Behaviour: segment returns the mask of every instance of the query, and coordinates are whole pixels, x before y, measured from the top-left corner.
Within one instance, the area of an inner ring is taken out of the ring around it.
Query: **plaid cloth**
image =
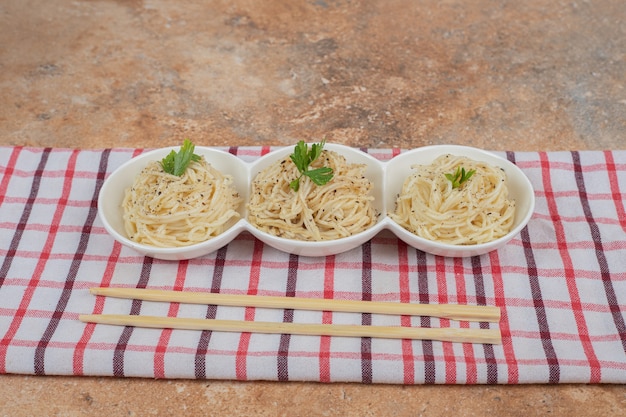
[[[47,375],[90,375],[130,377],[425,384],[626,383],[626,207],[626,151],[534,152],[501,152],[524,171],[536,188],[536,212],[523,232],[502,249],[479,257],[457,259],[432,256],[408,247],[389,232],[382,232],[361,247],[339,255],[319,258],[300,257],[273,250],[244,232],[229,245],[205,257],[179,263],[144,258],[115,242],[104,230],[97,215],[96,196],[106,176],[142,149],[77,150],[49,148],[3,147],[0,156],[0,373]],[[81,323],[77,318],[81,313],[109,313],[294,322],[419,326],[467,327],[475,325],[435,318],[190,305],[105,298],[89,295],[88,288],[96,286],[119,286],[247,294],[426,303],[456,303],[501,306],[501,323],[477,325],[501,328],[503,345],[481,345],[443,342],[149,329]],[[249,162],[271,150],[267,147],[238,147],[225,149]],[[366,149],[379,160],[389,160],[399,149]]]

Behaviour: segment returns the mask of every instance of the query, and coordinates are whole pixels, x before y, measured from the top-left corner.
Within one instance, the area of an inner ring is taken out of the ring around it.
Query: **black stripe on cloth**
[[[484,277],[482,271],[481,258],[478,256],[473,256],[471,260],[473,276],[475,287],[477,302],[478,305],[487,305],[484,282]],[[494,352],[493,345],[489,344],[483,344],[483,346],[487,368],[487,384],[493,384],[497,383],[498,375],[497,363]],[[481,322],[479,325],[481,329],[489,329],[489,324],[485,322]]]
[[[277,360],[277,377],[279,381],[289,381],[288,360],[288,351],[291,338],[289,334],[282,334],[280,338]],[[287,297],[295,297],[297,280],[298,262],[299,256],[291,254],[289,256],[289,262],[287,279],[286,294]],[[285,309],[284,312],[283,322],[288,323],[293,322],[294,314],[294,309]]]
[[[126,326],[122,332],[115,348],[113,359],[113,375],[119,377],[123,377],[125,373],[124,368],[124,357],[126,349],[134,328],[130,326]],[[137,286],[135,288],[146,288],[148,283],[153,263],[153,258],[149,257],[144,257],[142,268]],[[139,315],[142,303],[140,300],[132,300],[130,315]]]
[[[105,178],[110,153],[110,149],[102,151],[97,175],[95,185],[86,219],[82,229],[78,245],[65,280],[65,284],[58,301],[51,319],[43,334],[42,338],[38,343],[34,356],[34,373],[37,375],[45,375],[45,351],[60,322],[62,316],[69,301],[75,281],[91,235],[93,224],[97,214],[97,200],[100,189]]]
[[[527,266],[530,288],[538,324],[541,342],[549,369],[549,383],[558,383],[560,379],[560,369],[557,356],[553,345],[545,308],[542,297],[541,288],[539,281],[538,271],[530,237],[528,227],[524,227],[520,234]],[[513,163],[515,163],[515,154],[512,152],[507,152],[507,158]]]
[[[361,278],[362,282],[362,301],[372,301],[372,273],[371,240],[362,245],[362,257],[363,257]],[[372,341],[370,337],[363,337],[361,340],[361,366],[362,382],[364,383],[371,384],[373,380],[372,357],[371,347]],[[372,321],[372,317],[371,313],[362,313],[362,325],[371,325]]]
[[[206,357],[212,333],[210,330],[202,330],[200,336],[194,360],[195,376],[198,379],[206,379]],[[216,254],[215,265],[213,272],[211,287],[211,293],[219,293],[220,291],[225,265],[225,261],[228,248],[228,244],[218,250]],[[215,319],[217,312],[217,305],[208,305],[205,318],[210,319]]]
[[[594,242],[595,252],[605,293],[610,309],[613,321],[621,340],[623,349],[626,353],[626,324],[622,314],[612,281],[608,263],[605,255],[600,230],[593,216],[589,202],[581,164],[579,152],[572,152],[572,156],[574,165],[574,173],[583,211],[587,222]]]
[[[5,257],[0,268],[0,287],[2,286],[7,276],[16,253],[33,208],[36,197],[38,194],[44,170],[51,152],[51,148],[44,148],[42,152],[40,160],[33,176],[33,180],[29,194],[20,218]]]
[[[427,257],[425,252],[415,249],[417,258],[417,275],[419,298],[420,304],[426,304],[430,303],[429,296],[427,264]],[[434,384],[436,381],[436,365],[433,348],[433,342],[430,340],[424,340],[421,342],[424,361],[424,382],[427,384]],[[428,328],[432,327],[430,316],[420,316],[420,327]]]

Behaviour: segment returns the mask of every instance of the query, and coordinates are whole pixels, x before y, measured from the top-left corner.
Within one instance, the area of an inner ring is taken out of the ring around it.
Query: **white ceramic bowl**
[[[327,256],[347,251],[363,244],[385,228],[390,230],[408,245],[431,254],[454,257],[463,257],[480,255],[502,247],[515,236],[528,222],[534,210],[535,199],[532,185],[520,169],[510,162],[494,154],[471,147],[452,145],[429,146],[406,151],[386,162],[382,162],[355,148],[337,144],[327,143],[324,148],[341,153],[349,163],[361,163],[367,166],[365,175],[373,184],[374,207],[380,215],[376,224],[365,231],[349,237],[323,242],[307,242],[277,237],[261,231],[247,221],[247,204],[251,184],[257,173],[276,161],[293,153],[293,146],[278,149],[263,156],[252,163],[246,163],[232,154],[213,148],[196,146],[195,152],[202,155],[217,169],[234,177],[235,186],[243,200],[239,210],[241,218],[222,234],[207,241],[186,247],[170,248],[159,248],[136,243],[127,237],[124,229],[121,204],[125,189],[131,185],[135,177],[150,161],[163,159],[171,150],[178,150],[178,147],[163,148],[148,152],[132,159],[121,166],[106,179],[98,197],[98,211],[105,228],[116,240],[146,256],[167,260],[190,259],[208,254],[231,242],[237,235],[246,230],[266,244],[282,251],[304,256]],[[395,201],[405,179],[412,171],[411,166],[415,164],[428,164],[437,157],[447,153],[465,156],[501,167],[506,171],[510,197],[516,200],[516,215],[514,227],[506,236],[485,244],[466,246],[444,244],[421,238],[403,228],[386,215],[395,209]]]
[[[344,252],[359,246],[371,239],[381,230],[381,222],[385,217],[385,211],[383,203],[383,167],[381,163],[371,156],[355,148],[348,147],[343,145],[327,143],[323,149],[334,151],[344,156],[348,163],[366,164],[365,176],[373,183],[372,193],[374,197],[373,205],[376,211],[382,215],[377,218],[377,224],[357,234],[347,237],[329,241],[311,242],[277,237],[261,231],[250,225],[249,230],[254,236],[268,245],[285,252],[306,256],[326,256]],[[293,152],[293,146],[277,150],[264,156],[255,162],[251,168],[250,182],[261,171],[276,161],[286,157]]]
[[[173,150],[178,151],[181,147],[168,147],[146,152],[124,163],[105,180],[98,197],[98,210],[99,216],[106,230],[119,242],[146,256],[167,260],[178,260],[189,259],[205,255],[214,251],[227,244],[245,229],[245,203],[241,204],[239,210],[242,218],[222,234],[204,242],[184,247],[162,248],[138,243],[129,239],[124,228],[122,203],[125,189],[131,186],[135,178],[149,162],[162,159]],[[195,153],[203,156],[217,169],[223,173],[232,175],[234,179],[234,184],[240,195],[246,201],[248,196],[248,168],[244,162],[235,156],[223,151],[206,147],[195,146]]]
[[[451,257],[465,257],[481,255],[502,247],[520,232],[522,228],[526,226],[534,211],[535,197],[532,185],[523,172],[513,163],[492,153],[472,147],[453,145],[438,145],[417,148],[400,154],[387,162],[385,169],[385,183],[384,200],[387,213],[395,211],[395,202],[405,180],[412,172],[411,166],[418,164],[427,165],[441,155],[448,154],[467,157],[477,161],[482,161],[501,168],[505,171],[510,198],[516,201],[516,210],[514,224],[511,230],[507,235],[487,243],[472,245],[458,245],[446,244],[422,238],[408,231],[389,218],[387,226],[394,234],[409,245],[422,251],[436,255]]]

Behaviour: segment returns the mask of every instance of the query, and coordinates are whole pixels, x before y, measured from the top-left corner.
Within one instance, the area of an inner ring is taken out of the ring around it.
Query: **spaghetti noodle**
[[[248,220],[255,227],[274,236],[305,241],[321,241],[338,239],[359,233],[375,224],[377,215],[376,211],[371,204],[374,198],[369,194],[373,186],[364,174],[366,168],[365,164],[349,164],[343,156],[333,151],[324,150],[316,161],[312,163],[312,168],[329,167],[333,169],[333,178],[327,184],[320,186],[314,184],[310,178],[302,177],[298,191],[291,190],[289,183],[300,175],[297,168],[288,157],[274,163],[258,173],[251,185],[251,196],[248,206],[249,213]]]
[[[234,186],[232,176],[223,174],[213,167],[203,157],[198,161],[192,161],[181,177],[164,172],[158,161],[150,162],[135,179],[133,185],[126,190],[122,205],[124,212],[125,231],[130,239],[139,243],[160,247],[175,247],[186,246],[205,241],[222,233],[240,217],[237,209],[242,200]]]
[[[405,181],[396,202],[396,209],[388,216],[409,231],[423,238],[448,244],[465,245],[485,243],[506,235],[513,226],[515,211],[515,201],[509,199],[505,173],[502,169],[464,157],[451,155],[441,155],[430,165],[414,165],[415,170]],[[452,184],[445,175],[454,171],[459,167],[476,172],[458,188],[453,188]]]

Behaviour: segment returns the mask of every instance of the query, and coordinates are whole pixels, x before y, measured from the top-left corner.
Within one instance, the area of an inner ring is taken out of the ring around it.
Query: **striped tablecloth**
[[[296,257],[267,247],[245,232],[227,246],[207,256],[189,261],[175,262],[145,258],[115,242],[103,229],[96,210],[97,193],[107,175],[142,150],[132,149],[81,150],[0,147],[0,373],[44,375],[80,375],[136,377],[420,384],[626,383],[626,211],[626,151],[516,152],[500,153],[523,169],[536,189],[536,211],[527,228],[504,248],[480,257],[457,259],[431,256],[406,246],[391,234],[383,231],[363,246],[343,254],[321,258]],[[84,313],[113,313],[288,322],[467,327],[467,323],[434,318],[191,305],[114,299],[89,295],[90,286],[119,286],[229,293],[425,303],[456,303],[500,306],[502,321],[488,326],[500,328],[504,342],[500,345],[318,336],[279,335],[137,328],[81,323],[77,315]],[[250,162],[270,149],[263,147],[235,147],[227,150]],[[371,149],[367,151],[381,160],[389,160],[398,149]]]

